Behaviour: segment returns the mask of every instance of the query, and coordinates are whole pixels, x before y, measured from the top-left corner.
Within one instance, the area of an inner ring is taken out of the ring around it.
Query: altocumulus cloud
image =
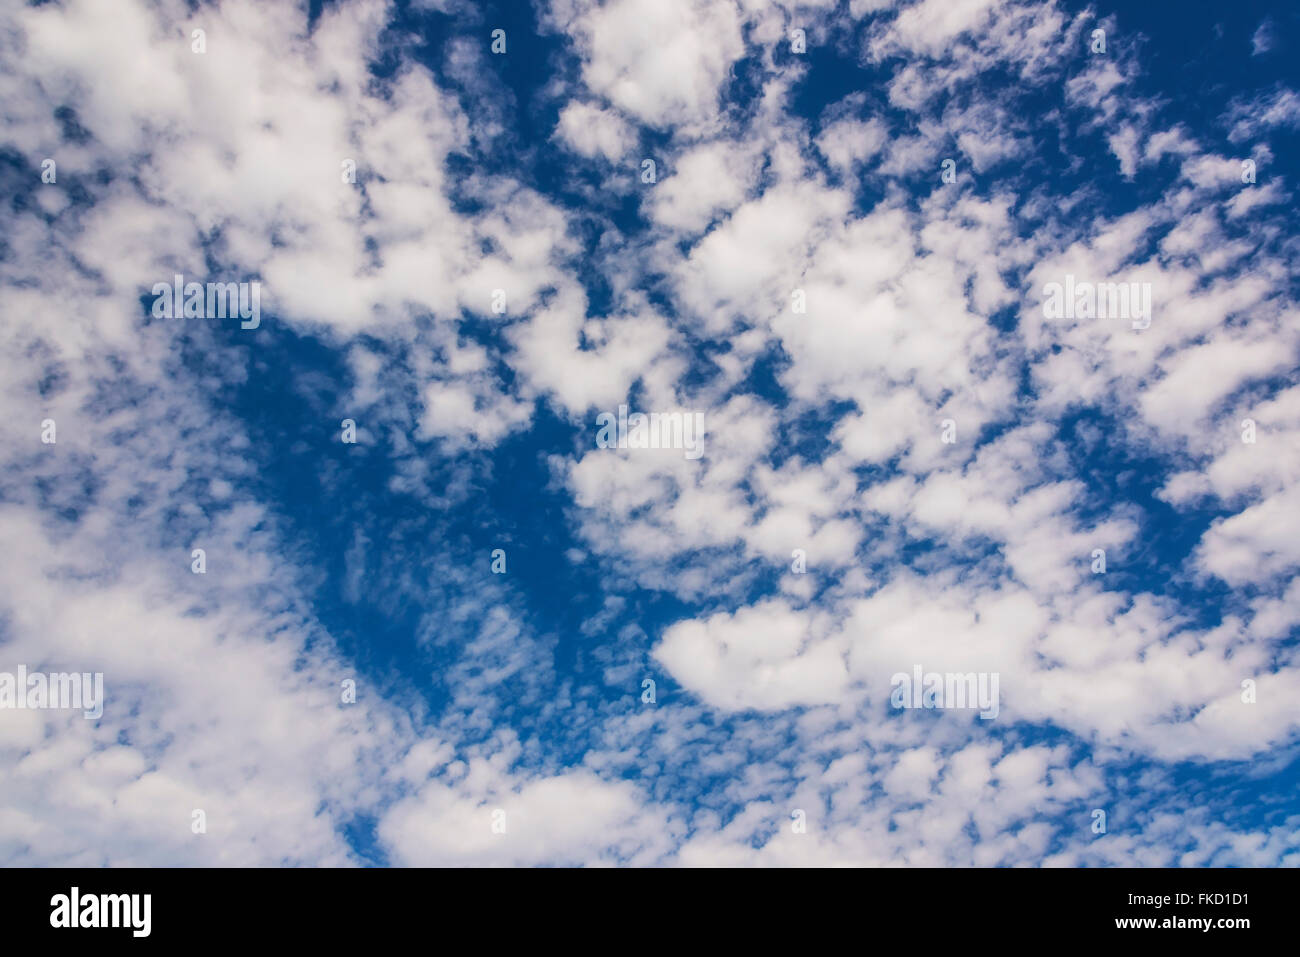
[[[0,860],[7,864],[1297,865],[1296,756],[1300,698],[1300,382],[1293,182],[1300,95],[1265,55],[1286,26],[1234,14],[1143,21],[1065,0],[858,0],[835,4],[619,0],[523,5],[91,1],[8,7],[0,16],[0,174],[8,209],[0,265],[0,669],[103,673],[104,713],[0,709]],[[154,314],[149,290],[174,278],[260,284],[261,321]],[[700,417],[704,452],[598,445],[597,416],[620,408]],[[914,670],[998,678],[995,718],[942,699],[896,708],[892,678]],[[1230,82],[1167,73],[1141,49],[1213,40]],[[1148,289],[1145,318],[1098,308],[1111,289]],[[1046,309],[1047,288],[1088,289],[1070,310]]]

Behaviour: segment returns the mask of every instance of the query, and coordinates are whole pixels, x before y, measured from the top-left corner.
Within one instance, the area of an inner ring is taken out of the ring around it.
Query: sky
[[[1300,243],[1294,216],[1300,142],[1300,10],[1284,2],[997,0],[415,2],[64,2],[0,9],[0,672],[103,673],[104,712],[0,707],[0,864],[8,866],[1300,866]],[[173,315],[158,304],[175,278],[257,289],[257,313]],[[977,676],[995,706],[900,706],[899,683],[915,673]],[[602,442],[621,409],[703,423],[698,441]],[[1134,294],[1108,311],[1085,306],[1121,288]]]

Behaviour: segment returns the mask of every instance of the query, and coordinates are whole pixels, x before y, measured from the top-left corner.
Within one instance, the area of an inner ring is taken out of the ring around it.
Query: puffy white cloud
[[[385,813],[379,828],[380,837],[392,850],[394,863],[400,866],[546,866],[655,863],[666,850],[672,833],[664,817],[644,808],[634,785],[608,782],[582,770],[530,781],[512,782],[481,762],[466,766],[455,785],[430,782],[410,797],[397,803]]]
[[[656,187],[653,193],[652,214],[655,221],[673,229],[695,232],[701,231],[720,213],[728,213],[740,204],[757,179],[757,157],[736,151],[728,144],[719,142],[696,147],[678,156],[674,162],[673,174]]]
[[[565,106],[560,114],[557,133],[571,148],[582,155],[590,158],[600,156],[612,163],[618,163],[624,158],[635,141],[634,133],[627,123],[614,111],[597,107],[587,103],[574,102]]]
[[[559,26],[573,38],[582,56],[582,79],[588,88],[646,125],[657,127],[705,123],[716,117],[722,85],[728,80],[730,65],[744,53],[740,17],[733,2],[707,3],[696,0],[618,0],[605,4],[559,4],[551,11]]]

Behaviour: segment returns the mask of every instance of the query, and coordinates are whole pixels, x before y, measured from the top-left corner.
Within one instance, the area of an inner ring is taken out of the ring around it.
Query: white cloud
[[[553,11],[561,27],[573,37],[583,55],[582,76],[587,87],[648,126],[661,127],[707,122],[717,114],[721,86],[726,82],[731,64],[743,54],[739,15],[731,0],[708,4],[693,0],[617,0],[605,5],[577,5],[567,12]]]
[[[586,103],[575,102],[566,105],[560,114],[557,132],[570,147],[582,155],[590,158],[600,156],[612,163],[620,162],[634,144],[635,136],[628,124],[614,111],[597,107]]]

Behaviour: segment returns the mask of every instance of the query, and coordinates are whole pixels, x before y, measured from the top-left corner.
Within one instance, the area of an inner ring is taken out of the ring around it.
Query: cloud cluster
[[[785,4],[555,0],[497,56],[486,24],[422,47],[397,6],[361,0],[310,11],[293,3],[67,2],[0,13],[0,174],[13,200],[0,263],[0,663],[104,673],[108,702],[100,722],[61,712],[0,711],[0,861],[12,864],[113,864],[1268,865],[1300,863],[1296,816],[1271,798],[1299,732],[1300,399],[1292,189],[1273,139],[1298,125],[1300,93],[1281,86],[1244,90],[1199,124],[1150,91],[1124,24],[1046,0]],[[264,284],[263,327],[150,317],[148,290],[175,276]],[[890,707],[891,675],[926,670],[1000,675],[999,717]],[[618,407],[702,414],[705,451],[597,447],[595,417]],[[1151,322],[1044,310],[1045,287],[1066,282],[1148,284]],[[554,72],[519,103],[491,73],[529,42]],[[812,65],[833,61],[859,79],[841,91]],[[1259,796],[1243,796],[1234,775],[1254,761]],[[492,576],[484,557],[501,543],[511,570]],[[536,143],[511,128],[526,110]]]

